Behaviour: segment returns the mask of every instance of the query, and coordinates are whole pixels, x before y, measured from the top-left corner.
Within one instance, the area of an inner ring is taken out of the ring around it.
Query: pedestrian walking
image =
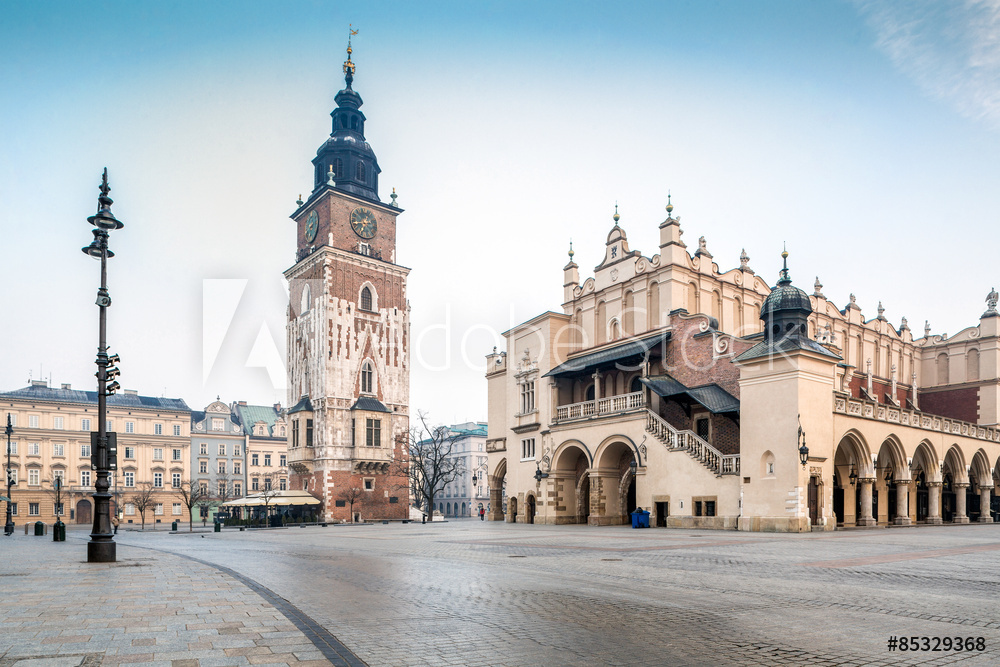
[[[485,514],[485,510],[482,506],[479,509],[479,517],[481,521],[484,521]]]
[[[117,514],[112,518],[113,530],[114,528],[114,534],[117,534],[119,525],[119,520]]]

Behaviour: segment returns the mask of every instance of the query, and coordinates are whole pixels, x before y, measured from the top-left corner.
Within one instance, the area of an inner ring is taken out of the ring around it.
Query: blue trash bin
[[[649,519],[650,513],[640,507],[631,513],[632,521],[632,528],[649,528]]]

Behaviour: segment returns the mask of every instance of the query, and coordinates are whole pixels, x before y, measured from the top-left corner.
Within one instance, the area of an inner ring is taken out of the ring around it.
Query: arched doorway
[[[596,478],[596,482],[605,503],[592,509],[588,522],[595,525],[618,525],[630,523],[630,513],[636,509],[637,504],[636,481],[630,464],[637,463],[635,451],[628,441],[617,436],[606,441],[607,445],[601,448],[595,458],[595,465],[591,472],[592,479]]]
[[[908,517],[908,496],[905,482],[910,478],[901,444],[895,436],[890,436],[883,441],[879,450],[874,469],[873,515],[880,525],[895,524],[899,525],[908,524],[904,517]]]
[[[526,499],[525,523],[533,524],[536,511],[536,504],[535,497],[529,494]]]
[[[92,509],[92,505],[90,501],[82,498],[76,505],[76,523],[83,525],[90,524],[93,522]]]
[[[862,436],[852,430],[843,436],[835,451],[834,460],[835,473],[834,508],[838,526],[865,526],[876,525],[872,510],[874,498],[873,491],[874,476],[868,448]]]
[[[555,514],[551,520],[558,524],[569,523],[587,523],[590,512],[590,456],[582,445],[576,441],[565,443],[556,450],[550,472],[550,478],[557,495],[553,505]]]
[[[487,513],[490,521],[504,521],[507,508],[506,485],[506,458],[500,460],[494,469],[490,479],[489,491],[490,499],[489,508]]]
[[[911,467],[911,477],[914,481],[915,488],[912,492],[912,498],[915,502],[915,519],[919,522],[934,524],[941,523],[940,484],[940,475],[937,455],[930,443],[925,440],[920,443],[914,452]],[[937,487],[932,490],[932,485]]]
[[[941,503],[941,517],[943,522],[964,523],[968,522],[966,495],[968,480],[966,473],[966,467],[963,455],[958,446],[954,445],[946,452],[942,472]]]
[[[510,497],[508,500],[508,521],[512,523],[516,523],[517,513],[517,497]]]

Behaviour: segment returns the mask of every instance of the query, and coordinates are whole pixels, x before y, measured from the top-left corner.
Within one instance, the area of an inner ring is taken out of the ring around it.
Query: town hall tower
[[[352,87],[355,69],[349,40],[344,71],[346,86],[335,97],[331,134],[314,157],[314,189],[293,214],[297,237],[295,264],[284,273],[289,282],[287,349],[290,487],[307,490],[322,501],[324,520],[402,519],[408,517],[408,482],[404,473],[408,432],[410,318],[406,292],[408,269],[396,263],[396,218],[402,211],[395,203],[385,204],[378,198],[379,163],[364,136],[366,116],[361,112],[362,98]]]

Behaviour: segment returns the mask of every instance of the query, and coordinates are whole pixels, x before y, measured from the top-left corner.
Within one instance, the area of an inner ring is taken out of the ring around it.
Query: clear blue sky
[[[892,322],[905,315],[916,333],[928,318],[936,334],[975,324],[994,284],[1000,109],[1000,5],[995,2],[731,2],[616,3],[50,2],[0,5],[1,191],[5,251],[0,272],[7,306],[0,356],[0,389],[23,387],[30,373],[91,389],[95,346],[97,263],[83,256],[102,167],[110,168],[115,212],[128,226],[112,236],[110,341],[122,358],[122,385],[149,394],[184,398],[197,410],[215,398],[266,403],[288,400],[265,369],[283,355],[285,307],[281,271],[293,263],[295,198],[311,190],[311,159],[328,134],[334,94],[341,86],[348,23],[355,25],[356,88],[364,98],[368,138],[380,160],[382,199],[396,186],[402,208],[397,258],[409,267],[414,341],[411,405],[443,423],[486,418],[486,390],[480,366],[499,332],[544,310],[560,310],[562,269],[571,237],[584,275],[598,262],[616,200],[632,247],[653,255],[668,189],[690,240],[704,236],[722,270],[736,266],[743,247],[757,272],[774,281],[782,242],[788,242],[792,277],[808,289],[818,273],[830,298],[843,307],[852,291],[869,318],[881,299]],[[232,308],[203,306],[203,295],[228,292]]]

